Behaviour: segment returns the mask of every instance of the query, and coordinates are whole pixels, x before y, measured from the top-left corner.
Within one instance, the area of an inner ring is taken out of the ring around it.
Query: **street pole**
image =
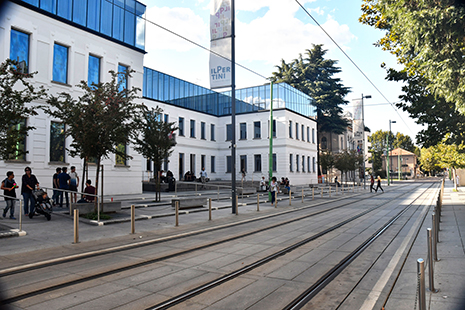
[[[389,150],[390,152],[389,143],[389,137],[390,131],[389,131],[386,139],[387,141],[387,158],[386,162],[387,172],[387,183],[389,187],[390,185],[390,175],[389,158]]]
[[[231,147],[231,159],[232,191],[232,213],[236,214],[237,197],[236,194],[236,121],[235,90],[235,1],[233,0],[231,2],[231,82],[232,102],[231,107],[232,111],[231,118],[232,136]]]
[[[269,137],[269,186],[271,185],[271,181],[273,174],[273,82],[271,82],[270,85],[270,116]],[[269,191],[269,199],[271,202],[271,197],[272,193],[273,192]]]
[[[364,115],[364,103],[363,101],[364,97],[362,93],[362,124],[363,128],[362,135],[362,147],[363,165],[363,173],[364,189],[366,189],[366,176],[365,169],[366,171],[365,164],[365,134]],[[368,95],[364,98],[371,98],[371,95]]]

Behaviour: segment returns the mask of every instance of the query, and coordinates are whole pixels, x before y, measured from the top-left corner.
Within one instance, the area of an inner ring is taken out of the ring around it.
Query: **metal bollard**
[[[432,249],[433,243],[432,236],[432,232],[431,228],[427,228],[427,232],[428,252],[428,260],[429,278],[429,282],[430,290],[433,294],[439,291],[434,288],[434,269],[433,264],[434,262],[432,254]]]
[[[437,256],[437,244],[438,240],[437,238],[438,234],[437,227],[437,215],[434,211],[432,214],[432,222],[433,226],[432,233],[432,249],[433,257],[434,261],[439,261],[438,257]]]
[[[321,198],[323,198],[323,187],[321,187],[320,194],[321,194]]]
[[[238,215],[239,214],[238,209],[238,195],[236,195],[236,215]]]
[[[338,187],[336,183],[336,196],[338,193]]]
[[[24,200],[20,199],[19,216],[19,231],[22,231],[22,219],[23,205],[23,203],[22,205],[23,201]]]
[[[275,208],[277,208],[277,195],[278,191],[273,192],[275,193]]]
[[[179,201],[176,201],[175,204],[175,227],[178,227],[179,225]]]
[[[217,198],[218,203],[220,199],[219,196],[219,187],[218,185]]]
[[[312,188],[312,200],[314,200],[314,188]]]
[[[195,183],[195,195],[197,196],[198,195],[197,190],[197,183]]]
[[[302,204],[304,201],[304,190],[302,186]]]
[[[422,258],[418,258],[420,259],[417,259],[417,272],[419,292],[419,310],[426,310],[426,297],[425,278],[425,274],[424,261]]]
[[[291,194],[291,190],[289,190],[289,204],[291,207],[291,202],[292,198]]]
[[[331,198],[331,186],[329,186],[329,198]]]
[[[80,210],[76,209],[74,211],[74,242],[72,243],[76,244],[79,243],[79,211]]]
[[[213,199],[209,198],[209,219],[211,222],[212,218],[212,200]]]
[[[257,211],[259,211],[259,207],[260,201],[259,202],[260,194],[257,194]]]
[[[135,232],[135,205],[131,205],[131,234],[134,234]]]

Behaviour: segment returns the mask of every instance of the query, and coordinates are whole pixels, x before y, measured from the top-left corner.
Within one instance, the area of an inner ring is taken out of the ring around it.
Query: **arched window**
[[[326,137],[322,137],[321,142],[321,148],[323,149],[327,149],[327,139]]]

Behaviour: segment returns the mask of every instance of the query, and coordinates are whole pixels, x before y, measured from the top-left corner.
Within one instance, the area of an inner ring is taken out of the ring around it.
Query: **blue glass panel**
[[[47,11],[48,12],[53,13],[51,14],[56,14],[56,0],[41,0],[40,3],[40,8]]]
[[[121,91],[128,88],[128,82],[126,73],[128,69],[128,67],[120,64],[118,66],[118,78],[119,86],[118,90]]]
[[[71,20],[72,8],[72,2],[68,0],[56,0],[58,1],[57,10],[57,15],[66,19]]]
[[[153,76],[152,72],[150,72],[147,74],[146,75],[144,71],[144,84],[145,90],[144,88],[145,94],[142,95],[145,96],[149,98],[153,98],[153,91],[152,82]]]
[[[29,35],[25,33],[12,29],[11,28],[10,45],[10,59],[18,61],[20,64],[20,68],[23,68],[23,73],[29,73],[28,68],[29,62],[28,64],[29,48]]]
[[[158,80],[158,95],[157,99],[160,100],[164,100],[164,89],[163,85],[164,79],[164,75],[161,73],[159,73]]]
[[[87,0],[74,0],[73,3],[73,20],[74,22],[83,26],[86,26],[87,6]]]
[[[39,6],[39,0],[22,0],[25,2],[37,7]]]
[[[68,48],[64,46],[55,43],[54,47],[53,66],[53,81],[64,83],[67,83],[67,79],[68,57]]]
[[[146,23],[144,18],[138,17],[136,19],[136,39],[135,46],[138,48],[146,50],[145,49],[145,35]]]
[[[148,83],[147,85],[148,75],[149,71],[151,76],[151,72],[148,68],[144,67],[143,79],[142,96],[143,97],[148,97],[147,95]]]
[[[112,37],[114,38],[121,41],[123,40],[124,26],[124,9],[121,8],[117,6],[114,6],[113,11],[113,18]]]
[[[88,4],[87,23],[87,27],[93,30],[98,31],[100,30],[100,5],[101,1],[99,0],[88,0]]]
[[[88,73],[88,85],[92,87],[92,84],[98,84],[100,81],[100,58],[90,55],[89,54]]]
[[[132,13],[126,11],[125,14],[124,35],[124,42],[134,46],[135,42],[135,37],[136,33],[135,26],[135,15]]]
[[[126,11],[128,11],[132,13],[135,13],[136,9],[136,1],[134,0],[125,0],[125,7]]]
[[[101,5],[100,26],[100,32],[106,35],[111,36],[112,32],[113,14],[113,6],[110,2],[106,0],[102,0]]]
[[[171,100],[178,99],[175,96],[175,79],[174,77],[170,77],[169,95],[169,99]]]
[[[169,77],[168,75],[164,75],[164,83],[163,96],[164,94],[163,99],[164,100],[169,100]]]
[[[159,73],[157,71],[153,71],[153,99],[158,99],[159,97],[158,81],[159,77]]]

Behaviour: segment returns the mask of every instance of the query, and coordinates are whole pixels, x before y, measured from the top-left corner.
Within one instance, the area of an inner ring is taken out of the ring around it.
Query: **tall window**
[[[191,173],[196,174],[196,165],[195,158],[196,158],[195,154],[190,154],[190,169]]]
[[[307,172],[310,173],[311,171],[311,169],[310,166],[311,168],[310,163],[310,156],[307,156]]]
[[[312,143],[315,143],[315,130],[316,129],[312,128]]]
[[[211,156],[211,173],[215,173],[216,171],[216,167],[215,162],[216,164],[215,160],[215,156]]]
[[[206,161],[205,163],[206,157],[206,155],[201,155],[201,165],[200,169],[202,169],[206,167]]]
[[[302,155],[302,172],[305,172],[305,157],[306,156]]]
[[[289,157],[289,171],[292,172],[293,170],[293,154],[290,154]]]
[[[55,43],[54,45],[53,66],[53,81],[62,83],[66,84],[68,80],[67,81],[68,69],[68,47]]]
[[[211,141],[215,141],[215,124],[211,124],[211,132],[210,130],[211,136]]]
[[[241,155],[240,158],[240,170],[242,173],[243,169],[245,171],[247,171],[247,155]]]
[[[22,134],[22,139],[16,144],[15,149],[12,154],[9,155],[9,159],[12,160],[18,160],[25,161],[26,159],[26,140],[27,134],[24,132],[23,136]],[[28,120],[24,119],[16,125],[12,125],[11,128],[12,131],[17,131],[19,132],[24,131],[27,125],[27,121]]]
[[[179,136],[184,136],[184,118],[180,117],[179,118],[178,122],[179,132]]]
[[[307,127],[307,142],[310,142],[310,134],[309,127]]]
[[[295,130],[295,135],[296,139],[299,139],[299,125],[300,124],[296,123]]]
[[[29,54],[29,35],[20,31],[11,28],[10,41],[10,59],[15,60],[19,62],[19,67],[20,71],[24,73],[29,73],[28,68],[29,64],[28,60]]]
[[[227,124],[226,127],[226,141],[231,141],[232,139],[232,126],[231,124]]]
[[[296,155],[296,171],[299,172],[299,166],[300,164],[299,159],[299,155]]]
[[[178,174],[179,180],[182,180],[184,176],[184,153],[179,153],[179,157],[178,159],[179,163],[178,168]]]
[[[88,72],[88,85],[92,87],[92,84],[98,84],[100,81],[100,58],[99,58],[95,56],[89,55]]]
[[[304,134],[304,125],[301,125],[301,132],[302,138],[301,136],[302,141],[305,141]]]
[[[312,168],[314,174],[316,171],[316,161],[314,156],[312,159]]]
[[[164,114],[164,123],[169,123],[169,115],[168,114]]]
[[[115,161],[116,165],[121,166],[126,166],[127,164],[127,160],[124,156],[118,155],[115,156]],[[127,154],[127,146],[124,144],[120,144],[117,146],[117,150],[122,153],[125,154]]]
[[[259,121],[255,122],[254,123],[254,138],[256,139],[260,139],[261,137],[261,122]]]
[[[289,138],[293,138],[292,133],[292,121],[289,121]]]
[[[169,169],[168,168],[169,162],[169,158],[167,157],[168,158],[164,158],[163,163],[163,169],[166,173]]]
[[[259,155],[254,155],[254,172],[260,172],[262,171],[261,160],[261,154],[257,154]]]
[[[125,89],[128,89],[128,67],[120,64],[118,66],[118,77],[119,89],[117,90],[121,91]]]
[[[232,163],[231,156],[227,156],[226,159],[226,171],[227,173],[231,173],[232,167]]]
[[[272,158],[272,166],[273,172],[276,172],[277,170],[277,157],[276,153],[273,153]]]
[[[65,154],[65,134],[64,132],[65,128],[64,123],[56,122],[51,121],[50,130],[50,162],[64,162]]]
[[[246,140],[247,138],[247,128],[246,123],[240,123],[240,139],[242,140]]]
[[[206,126],[205,122],[201,122],[201,139],[205,140],[206,138],[206,129],[205,125]]]
[[[190,136],[191,138],[195,138],[195,120],[190,120]]]

